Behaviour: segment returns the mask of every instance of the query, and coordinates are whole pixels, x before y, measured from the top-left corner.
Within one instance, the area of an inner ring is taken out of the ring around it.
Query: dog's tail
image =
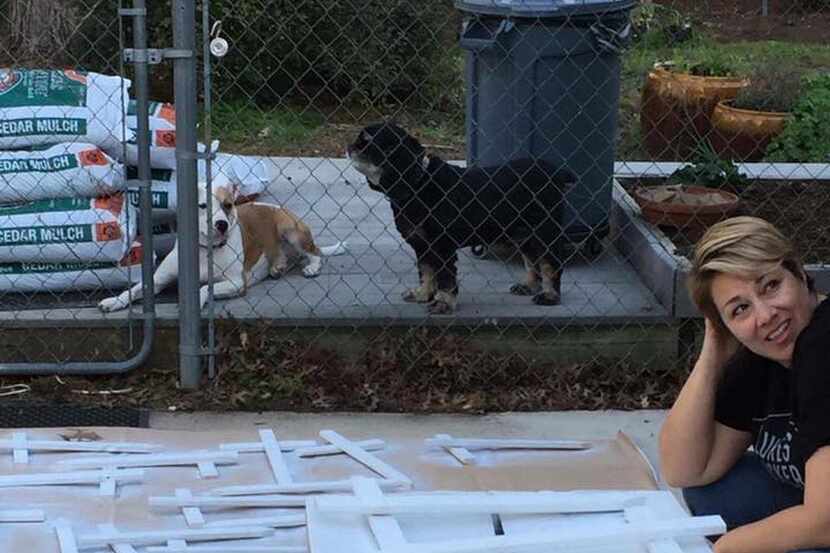
[[[344,240],[330,246],[323,246],[319,248],[322,256],[337,256],[342,255],[348,252],[347,244]]]

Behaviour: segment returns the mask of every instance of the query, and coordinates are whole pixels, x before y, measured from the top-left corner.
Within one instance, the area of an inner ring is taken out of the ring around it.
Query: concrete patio
[[[260,200],[284,205],[299,215],[311,228],[319,245],[329,245],[341,240],[348,244],[348,254],[325,259],[320,277],[306,280],[297,270],[280,280],[268,280],[252,288],[246,297],[216,302],[216,316],[240,320],[263,319],[294,325],[431,324],[491,324],[503,326],[518,322],[533,325],[656,323],[666,323],[669,313],[611,241],[605,240],[603,253],[589,261],[576,254],[567,265],[563,280],[562,305],[551,307],[535,306],[529,298],[513,296],[508,291],[511,284],[524,279],[523,264],[487,257],[479,259],[462,249],[459,256],[460,300],[455,316],[428,316],[424,306],[402,302],[401,292],[418,284],[414,255],[396,231],[387,200],[367,187],[364,177],[350,167],[347,160],[320,158],[272,158],[276,178]],[[128,311],[107,315],[100,313],[91,301],[86,306],[73,305],[66,309],[58,303],[47,309],[25,309],[0,312],[0,322],[13,326],[50,322],[52,326],[88,324],[105,325],[128,318]],[[157,311],[160,321],[174,323],[178,316],[176,304],[162,301]]]

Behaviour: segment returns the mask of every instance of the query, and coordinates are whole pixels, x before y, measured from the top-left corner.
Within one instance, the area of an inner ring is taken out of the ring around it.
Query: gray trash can
[[[577,184],[567,193],[563,224],[568,240],[574,243],[588,242],[598,252],[598,240],[607,234],[612,192],[614,149],[620,86],[620,50],[627,43],[630,32],[629,14],[637,0],[455,0],[456,7],[465,13],[460,44],[467,51],[466,74],[466,131],[468,164],[487,166],[522,157],[539,158],[567,166],[578,178]]]

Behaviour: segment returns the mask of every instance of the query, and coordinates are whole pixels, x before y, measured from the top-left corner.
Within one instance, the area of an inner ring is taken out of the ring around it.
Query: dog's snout
[[[227,232],[229,227],[229,226],[228,222],[224,220],[220,220],[215,223],[215,227],[219,232],[223,234]]]

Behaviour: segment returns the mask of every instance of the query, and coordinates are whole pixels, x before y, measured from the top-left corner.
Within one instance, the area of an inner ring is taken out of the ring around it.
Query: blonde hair
[[[794,244],[769,222],[756,217],[740,216],[722,221],[710,227],[696,245],[692,261],[692,266],[687,282],[690,297],[702,314],[722,328],[726,329],[711,294],[711,282],[719,274],[730,274],[745,278],[756,278],[780,265],[800,279],[805,280],[810,291],[814,291],[812,278],[806,274]]]

